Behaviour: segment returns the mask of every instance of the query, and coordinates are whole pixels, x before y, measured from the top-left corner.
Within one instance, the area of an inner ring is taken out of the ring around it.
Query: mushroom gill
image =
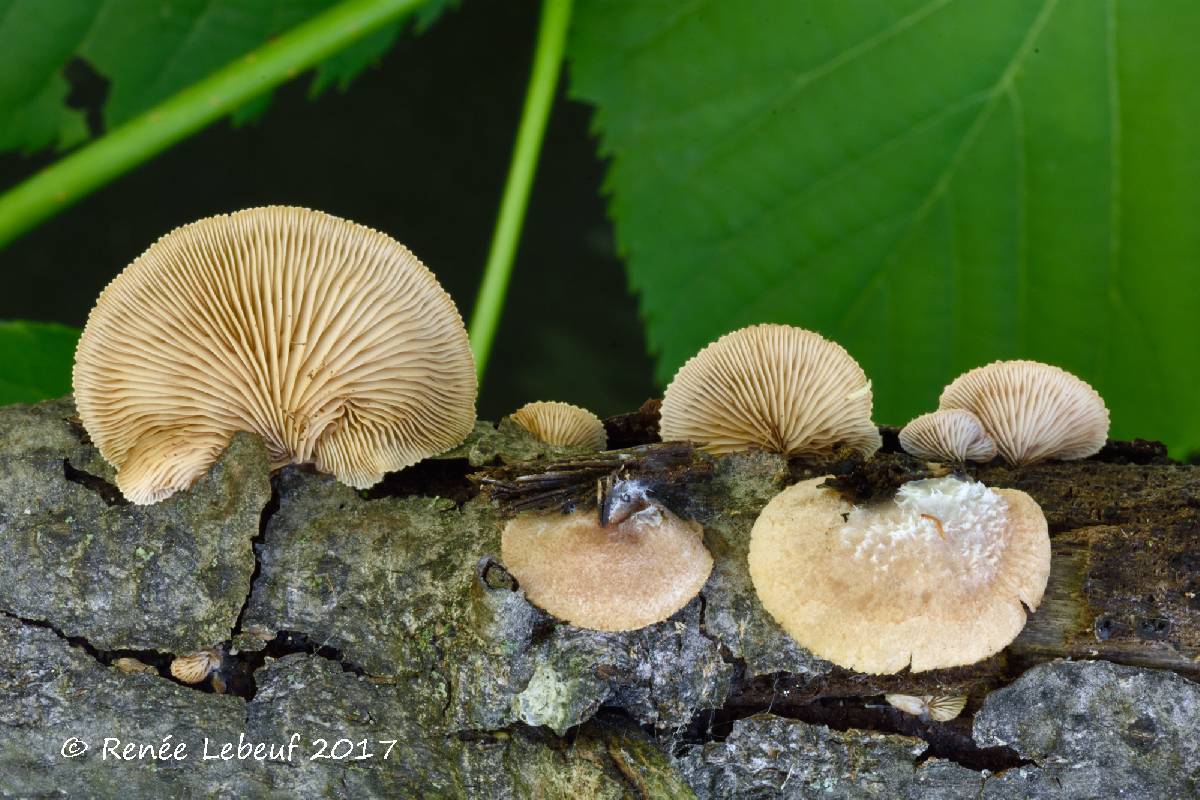
[[[763,324],[737,330],[708,345],[681,367],[666,390],[661,409],[660,435],[664,441],[681,440],[695,441],[711,452],[726,453],[755,446],[787,455],[827,452],[841,442],[869,456],[881,446],[881,436],[871,420],[872,399],[871,386],[863,371],[843,347],[811,331],[785,325]]]
[[[1098,452],[1105,444],[1109,427],[1109,413],[1102,398],[1089,384],[1059,367],[1032,361],[1017,360],[995,362],[972,370],[960,376],[943,390],[938,409],[965,409],[975,414],[996,443],[1000,455],[1010,464],[1021,465],[1048,459],[1071,460],[1085,458]]]
[[[236,430],[254,431],[265,440],[273,467],[310,462],[356,488],[366,488],[391,472],[453,447],[464,439],[473,426],[476,377],[465,330],[455,305],[430,271],[404,247],[384,234],[333,216],[300,208],[266,207],[212,217],[178,228],[160,239],[105,287],[92,311],[77,348],[73,377],[79,418],[104,457],[118,469],[117,486],[133,503],[152,503],[188,486],[208,469]]]
[[[172,676],[185,683],[192,684],[198,683],[219,667],[222,659],[220,651],[214,648],[201,651],[182,656],[175,657],[170,664],[170,672]]]
[[[950,409],[921,415],[909,422],[899,433],[899,441],[904,451],[919,458],[952,462],[974,461],[979,462],[991,461],[997,454],[996,442],[988,435],[981,422],[972,412],[961,409]]]
[[[926,717],[934,721],[942,722],[951,720],[959,716],[965,707],[968,699],[966,695],[908,695],[893,693],[885,694],[885,700],[894,707],[910,715]]]
[[[1026,610],[1039,606],[1049,574],[1050,548],[1046,521],[1038,505],[1022,491],[989,488],[979,483],[946,477],[904,483],[893,500],[867,507],[853,507],[833,490],[820,488],[825,478],[810,479],[788,488],[770,501],[753,526],[749,555],[751,577],[763,606],[794,639],[818,656],[848,668],[870,673],[893,673],[909,667],[915,672],[974,663],[1003,649],[1025,626]]]
[[[607,442],[607,434],[603,423],[593,412],[564,402],[552,401],[538,401],[526,404],[511,415],[512,420],[539,439],[552,445],[574,447],[590,450],[603,450]]]

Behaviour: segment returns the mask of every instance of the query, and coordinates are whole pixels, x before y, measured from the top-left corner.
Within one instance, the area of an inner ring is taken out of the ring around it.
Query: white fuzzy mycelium
[[[891,508],[885,509],[854,507],[839,534],[853,549],[855,558],[868,560],[883,574],[896,567],[913,567],[944,571],[945,577],[977,585],[988,583],[994,576],[1008,541],[1007,502],[995,491],[977,482],[948,477],[909,482],[899,488]]]

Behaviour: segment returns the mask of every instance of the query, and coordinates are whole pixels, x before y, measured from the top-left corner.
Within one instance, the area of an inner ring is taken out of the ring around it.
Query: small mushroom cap
[[[210,674],[220,663],[221,658],[219,653],[214,650],[204,650],[189,655],[176,657],[169,666],[172,676],[185,683],[193,684],[198,683]]]
[[[1109,431],[1109,412],[1099,394],[1087,383],[1061,368],[1033,361],[1016,360],[995,362],[972,370],[960,376],[944,389],[938,409],[965,409],[975,414],[996,443],[1000,454],[1009,464],[1020,465],[1047,459],[1071,460],[1085,458],[1096,453],[1104,446]]]
[[[512,414],[511,419],[539,439],[553,445],[574,447],[592,450],[602,450],[606,448],[607,436],[603,422],[593,413],[583,408],[563,402],[553,401],[535,401],[527,404]]]
[[[120,671],[127,674],[140,673],[149,673],[153,674],[157,673],[156,668],[132,657],[123,657],[112,660],[112,666]]]
[[[901,694],[885,694],[885,700],[892,706],[907,714],[915,716],[919,716],[927,712],[928,708],[927,703],[926,696],[917,696]]]
[[[965,707],[968,697],[964,695],[933,695],[926,697],[927,712],[931,719],[941,722],[948,721],[959,716]]]
[[[948,721],[957,717],[965,707],[967,699],[967,695],[926,695],[916,696],[900,694],[886,694],[885,698],[890,705],[908,714],[918,716],[925,715],[936,721]]]
[[[531,602],[556,617],[580,627],[606,631],[635,630],[666,619],[699,593],[712,569],[713,560],[703,543],[701,526],[694,522],[682,520],[660,505],[652,505],[615,525],[601,528],[596,513],[579,511],[569,514],[522,514],[507,523],[502,539],[502,561]]]
[[[299,208],[268,207],[212,217],[181,227],[161,238],[108,285],[92,310],[76,351],[73,386],[80,419],[103,456],[116,467],[118,488],[134,503],[153,503],[187,486],[206,471],[237,430],[252,431],[265,439],[273,467],[310,462],[356,488],[367,488],[387,473],[458,445],[473,428],[476,383],[474,365],[461,316],[432,273],[404,247],[382,233],[330,215]]]
[[[869,456],[882,445],[878,429],[871,421],[872,400],[871,385],[862,369],[843,347],[811,331],[786,325],[762,324],[736,330],[709,344],[680,368],[665,392],[661,410],[660,433],[663,441],[695,441],[711,452],[726,453],[755,446],[787,455],[827,452],[841,442]]]
[[[899,442],[906,452],[916,457],[932,460],[952,462],[972,461],[985,462],[991,461],[997,455],[997,445],[984,428],[979,418],[969,411],[957,409],[926,413],[910,421],[899,433]]]
[[[974,663],[1001,650],[1020,632],[1026,621],[1025,607],[1037,609],[1049,575],[1050,547],[1045,518],[1036,503],[1022,491],[988,488],[978,483],[945,477],[905,483],[894,500],[864,508],[853,507],[833,491],[820,488],[826,477],[803,481],[772,498],[753,526],[749,555],[750,574],[762,605],[792,637],[815,654],[841,666],[869,673],[893,673],[909,667],[915,672]]]

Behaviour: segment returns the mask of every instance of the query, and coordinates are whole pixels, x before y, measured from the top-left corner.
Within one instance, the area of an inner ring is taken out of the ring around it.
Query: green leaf
[[[19,402],[30,402],[62,395],[71,392],[71,373],[75,347],[80,331],[58,324],[21,321],[0,321],[0,405]]]
[[[878,419],[897,424],[934,407],[942,386],[963,370],[994,359],[1024,357],[1060,364],[1097,386],[1112,409],[1114,435],[1162,438],[1177,455],[1200,444],[1200,414],[1196,413],[1200,353],[1194,320],[1200,308],[1200,62],[1200,5],[1188,0],[899,0],[870,2],[766,0],[736,3],[666,0],[597,0],[581,4],[571,47],[574,96],[596,103],[602,151],[610,157],[611,210],[664,382],[696,350],[728,329],[771,320],[814,328],[846,345],[874,380]]]
[[[111,83],[103,115],[107,127],[117,126],[284,31],[335,4],[337,0],[99,0],[0,0],[0,53],[4,53],[0,81],[0,152],[16,148],[29,152],[54,143],[61,147],[78,143],[84,132],[82,111],[65,106],[69,87],[62,70],[72,58],[82,58]],[[314,84],[318,89],[335,84],[343,88],[390,47],[402,26],[392,25],[360,40],[317,67]],[[427,27],[453,0],[432,0],[422,8],[418,25]],[[250,121],[267,107],[267,99],[259,99],[235,114],[237,122]]]
[[[315,98],[335,84],[339,90],[345,91],[356,77],[368,67],[377,63],[390,48],[401,31],[405,23],[397,23],[385,27],[365,37],[353,46],[346,48],[319,65],[313,80],[310,95]],[[445,12],[458,6],[459,0],[429,0],[413,14],[412,27],[415,33],[423,34],[435,24]]]

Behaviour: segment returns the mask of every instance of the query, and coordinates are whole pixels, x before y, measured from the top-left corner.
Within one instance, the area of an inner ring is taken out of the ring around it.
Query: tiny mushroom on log
[[[1047,459],[1073,460],[1085,458],[1098,452],[1106,442],[1109,426],[1109,413],[1101,396],[1086,382],[1059,367],[1032,361],[1017,360],[996,362],[972,370],[960,376],[944,389],[939,402],[939,410],[964,409],[975,414],[996,443],[1000,455],[1011,465],[1024,465]]]
[[[553,445],[575,447],[590,450],[604,450],[607,442],[606,430],[603,423],[593,412],[564,402],[552,401],[538,401],[526,404],[511,415],[511,419],[540,440]]]
[[[925,459],[952,462],[987,462],[996,457],[997,444],[986,431],[978,417],[969,411],[961,409],[950,409],[923,414],[909,422],[899,433],[899,441],[903,449],[911,455]]]
[[[734,331],[709,344],[679,369],[664,394],[661,410],[660,434],[663,441],[684,440],[697,442],[710,452],[727,453],[755,446],[787,455],[829,452],[836,444],[845,444],[870,457],[881,445],[881,435],[871,420],[872,400],[871,385],[862,369],[843,347],[811,331],[786,325],[762,324]]]
[[[818,656],[860,672],[890,674],[910,667],[915,672],[974,663],[999,651],[1015,638],[1026,622],[1026,610],[1039,606],[1049,574],[1050,546],[1045,517],[1035,502],[1023,491],[989,488],[980,483],[947,477],[909,482],[900,487],[894,500],[856,508],[817,478],[793,485],[771,500],[754,523],[749,552],[749,571],[762,604],[791,637]]]
[[[133,657],[120,657],[113,660],[111,665],[123,673],[130,674],[141,673],[156,674],[158,669]]]
[[[890,705],[910,715],[926,717],[935,721],[944,722],[955,718],[960,715],[965,706],[968,699],[966,695],[922,695],[886,694],[885,699]]]
[[[473,429],[476,376],[465,329],[454,303],[427,268],[403,246],[382,233],[330,215],[301,208],[269,207],[210,217],[164,235],[105,288],[92,311],[77,348],[73,377],[79,418],[104,457],[117,468],[117,485],[131,502],[154,503],[190,485],[208,469],[236,431],[253,431],[264,438],[273,467],[310,462],[355,488],[368,488],[384,475],[456,446]]]
[[[174,658],[171,663],[170,668],[171,675],[182,682],[189,684],[195,684],[200,682],[221,664],[221,653],[215,649],[209,649]]]
[[[713,567],[713,559],[703,542],[701,525],[683,520],[658,503],[650,502],[637,511],[605,528],[594,511],[576,511],[569,514],[526,512],[508,522],[502,534],[502,558],[505,568],[515,577],[528,600],[549,613],[576,626],[605,631],[631,631],[666,619],[698,594]]]

